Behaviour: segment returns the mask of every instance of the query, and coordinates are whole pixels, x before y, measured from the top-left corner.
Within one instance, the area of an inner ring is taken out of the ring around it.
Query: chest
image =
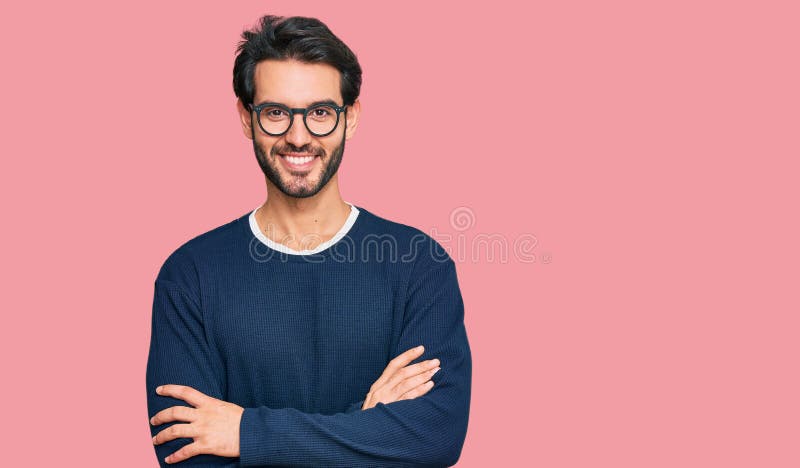
[[[338,265],[334,268],[303,263],[256,269],[246,277],[221,279],[217,287],[218,291],[210,299],[211,333],[231,379],[236,381],[237,391],[243,391],[254,398],[263,393],[252,387],[269,390],[269,394],[280,399],[271,404],[286,404],[300,397],[300,406],[314,407],[324,394],[326,401],[336,400],[336,393],[358,393],[368,388],[384,369],[400,331],[403,303],[397,284],[378,267],[362,264]]]

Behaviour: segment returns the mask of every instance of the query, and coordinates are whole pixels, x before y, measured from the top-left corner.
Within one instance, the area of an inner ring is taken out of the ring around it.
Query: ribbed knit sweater
[[[164,384],[188,385],[207,395],[242,406],[239,459],[201,454],[174,465],[165,464],[164,458],[193,440],[185,437],[154,446],[162,466],[285,466],[370,467],[451,466],[459,458],[467,431],[471,386],[472,360],[464,323],[464,308],[453,260],[436,240],[416,228],[393,222],[353,205],[358,214],[345,233],[325,248],[304,255],[281,252],[251,223],[251,212],[181,244],[164,262],[155,280],[151,338],[146,374],[148,419],[164,408],[189,403],[154,393],[157,386]],[[433,376],[434,386],[426,395],[360,410],[365,396],[392,358],[418,345],[425,345],[425,353],[413,362],[439,358],[441,369]],[[151,427],[152,436],[174,423]]]

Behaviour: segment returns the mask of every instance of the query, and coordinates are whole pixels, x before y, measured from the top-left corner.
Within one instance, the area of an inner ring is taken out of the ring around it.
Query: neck
[[[267,180],[267,199],[256,212],[256,219],[262,232],[274,241],[296,250],[312,249],[319,244],[332,238],[344,224],[351,211],[350,206],[342,199],[335,175],[316,195],[306,198],[298,198],[287,196]]]

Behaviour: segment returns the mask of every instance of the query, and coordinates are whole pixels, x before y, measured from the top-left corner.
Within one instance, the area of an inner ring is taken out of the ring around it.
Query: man
[[[244,135],[253,140],[256,158],[265,175],[268,199],[256,209],[184,243],[166,259],[155,281],[151,342],[146,375],[148,409],[155,448],[160,465],[218,466],[450,466],[459,458],[467,429],[471,384],[471,355],[463,320],[464,310],[453,261],[434,240],[416,228],[392,222],[341,199],[337,174],[347,140],[353,136],[359,120],[361,69],[355,56],[324,24],[313,18],[264,16],[254,30],[244,32],[234,67],[234,88]]]

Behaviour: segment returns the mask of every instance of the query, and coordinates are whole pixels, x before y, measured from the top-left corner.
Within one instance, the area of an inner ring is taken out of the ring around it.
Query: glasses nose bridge
[[[294,128],[300,128],[310,135],[314,135],[310,131],[305,123],[305,114],[308,108],[288,108],[290,116],[290,121],[289,125],[283,133],[283,135],[287,135]],[[299,126],[295,126],[295,115],[299,114],[300,118],[300,122]]]
[[[289,128],[285,131],[288,132],[294,125],[295,119],[295,115],[299,114],[301,122],[303,127],[305,127],[305,114],[308,108],[289,108],[290,116],[290,121]],[[308,131],[307,127],[305,131]]]
[[[307,108],[290,108],[290,110],[291,120],[294,121],[295,119],[295,115],[299,114],[301,116],[301,120],[304,120],[304,117],[307,110]]]

